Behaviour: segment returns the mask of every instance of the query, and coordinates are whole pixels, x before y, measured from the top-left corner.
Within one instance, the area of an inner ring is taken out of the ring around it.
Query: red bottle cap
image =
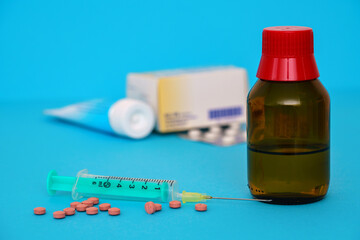
[[[313,33],[312,28],[295,26],[281,26],[277,27],[268,27],[263,30],[262,55],[256,77],[264,80],[277,81],[300,81],[316,79],[320,76],[317,67],[314,56],[313,41]]]

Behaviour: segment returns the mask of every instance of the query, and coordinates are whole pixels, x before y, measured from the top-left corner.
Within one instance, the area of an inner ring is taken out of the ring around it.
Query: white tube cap
[[[118,101],[113,104],[110,108],[108,114],[109,121],[110,125],[114,132],[120,135],[124,135],[135,139],[139,139],[143,138],[147,136],[151,133],[153,129],[155,124],[155,120],[154,113],[151,107],[147,104],[143,102],[138,100],[125,98]]]

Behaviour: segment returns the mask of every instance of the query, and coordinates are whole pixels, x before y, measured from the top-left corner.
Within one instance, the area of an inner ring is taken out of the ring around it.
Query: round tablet
[[[199,203],[195,205],[195,210],[198,211],[206,211],[207,209],[207,205],[202,203]]]
[[[229,125],[230,130],[231,129],[238,130],[240,127],[240,123],[236,122],[232,123]]]
[[[152,213],[156,212],[156,207],[154,203],[152,202],[149,202],[145,203],[145,211],[149,214],[154,214]]]
[[[155,204],[156,211],[160,211],[162,209],[162,205],[160,204]]]
[[[104,203],[99,205],[99,209],[102,211],[106,211],[111,208],[111,205],[108,203]]]
[[[43,207],[38,207],[34,208],[34,214],[38,215],[42,215],[46,213],[46,209]]]
[[[218,136],[217,134],[210,132],[206,132],[208,133],[205,133],[204,137],[206,141],[212,142],[215,141]]]
[[[197,140],[199,139],[201,135],[201,131],[198,129],[193,129],[189,131],[188,132],[188,137],[193,140]]]
[[[238,130],[237,129],[233,129],[229,128],[225,130],[225,134],[231,136],[235,136],[238,132]]]
[[[87,206],[84,204],[79,204],[76,206],[76,210],[80,212],[82,212],[86,211]]]
[[[86,213],[89,215],[94,215],[98,214],[98,208],[96,207],[89,207],[86,209]]]
[[[56,219],[60,219],[65,218],[65,212],[63,211],[57,211],[53,212],[53,217]]]
[[[93,205],[95,205],[99,203],[99,198],[95,197],[92,197],[87,199],[88,201],[92,201],[93,203]]]
[[[111,208],[109,208],[108,211],[109,215],[113,215],[113,216],[121,214],[120,213],[120,209],[115,207]]]
[[[63,209],[63,210],[65,213],[65,215],[69,216],[70,215],[74,215],[75,213],[75,208],[70,208],[72,207],[68,208]]]
[[[226,145],[230,145],[235,143],[236,141],[236,140],[235,136],[224,136],[222,139],[222,144]]]
[[[70,203],[70,205],[71,208],[76,208],[77,205],[81,203],[79,202],[74,202]]]
[[[181,202],[180,201],[172,200],[174,201],[170,201],[169,204],[170,208],[180,208],[181,206]]]
[[[81,203],[85,205],[88,207],[92,207],[94,205],[93,202],[94,201],[86,200]]]
[[[210,128],[210,132],[217,134],[221,132],[221,127],[219,126],[213,126],[211,127]]]

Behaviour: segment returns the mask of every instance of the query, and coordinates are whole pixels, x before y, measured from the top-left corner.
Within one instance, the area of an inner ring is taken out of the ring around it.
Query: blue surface
[[[331,185],[327,198],[317,203],[297,206],[281,206],[250,202],[234,202],[216,201],[208,202],[208,211],[201,213],[194,211],[194,206],[190,204],[176,210],[170,209],[164,203],[162,211],[152,215],[145,214],[143,202],[109,201],[113,206],[121,207],[121,216],[111,217],[103,213],[96,216],[88,216],[82,212],[62,220],[52,219],[52,212],[67,207],[72,200],[69,194],[59,193],[54,196],[48,196],[46,189],[46,178],[49,170],[56,169],[60,175],[73,176],[81,169],[88,168],[91,173],[99,174],[121,176],[175,179],[179,181],[181,190],[204,192],[215,196],[234,197],[250,197],[246,184],[246,148],[245,144],[224,148],[197,143],[181,139],[172,134],[166,135],[153,134],[149,138],[139,141],[118,138],[45,118],[41,113],[42,109],[52,106],[59,106],[69,102],[46,102],[4,103],[0,104],[0,152],[2,180],[2,187],[0,215],[0,239],[50,239],[98,239],[274,239],[359,239],[360,194],[358,189],[360,164],[357,152],[359,127],[357,120],[360,116],[358,109],[360,102],[357,91],[338,92],[331,93],[332,105],[331,148]],[[48,213],[43,216],[33,216],[33,208],[38,206],[47,207]]]

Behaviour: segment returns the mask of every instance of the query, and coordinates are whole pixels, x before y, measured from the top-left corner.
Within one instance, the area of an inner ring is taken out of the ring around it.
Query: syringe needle
[[[270,202],[273,200],[269,199],[256,199],[240,198],[231,198],[217,197],[207,196],[207,199],[215,199],[230,200],[237,200],[252,201],[266,202]]]

